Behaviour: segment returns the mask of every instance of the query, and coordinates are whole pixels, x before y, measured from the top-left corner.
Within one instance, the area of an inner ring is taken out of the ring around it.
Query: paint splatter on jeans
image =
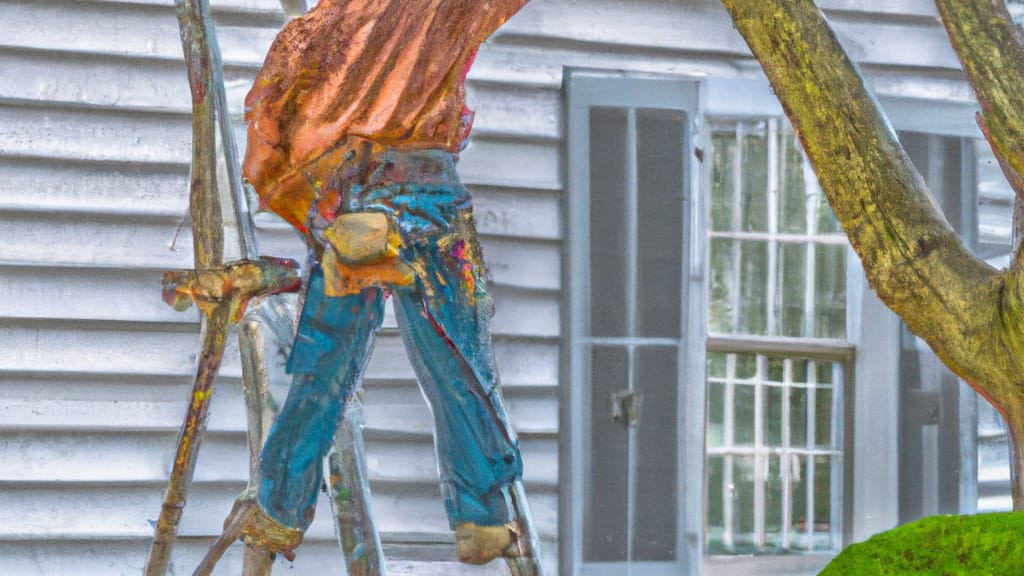
[[[522,477],[522,460],[498,383],[490,331],[493,303],[486,291],[481,260],[473,226],[469,193],[460,185],[450,154],[431,151],[404,154],[393,152],[375,162],[375,169],[361,182],[345,187],[341,211],[384,211],[396,220],[403,237],[402,260],[417,272],[413,285],[372,287],[348,296],[331,297],[324,294],[324,273],[319,263],[314,263],[288,368],[294,379],[289,394],[275,422],[261,456],[260,503],[271,516],[288,526],[304,529],[310,524],[322,479],[322,461],[331,446],[345,403],[360,381],[384,316],[385,295],[393,296],[401,334],[421,388],[430,405],[435,425],[435,440],[446,510],[452,526],[465,520],[482,525],[499,525],[514,519],[507,488]]]

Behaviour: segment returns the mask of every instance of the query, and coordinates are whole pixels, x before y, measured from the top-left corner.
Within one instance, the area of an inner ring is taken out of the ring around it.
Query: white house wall
[[[175,313],[159,300],[162,270],[192,266],[189,231],[177,232],[185,213],[190,139],[189,100],[171,0],[3,0],[0,13],[0,574],[139,574],[148,547],[187,398],[197,345],[197,315]],[[709,0],[534,0],[482,50],[470,78],[470,105],[477,109],[475,138],[462,157],[460,172],[477,199],[477,219],[498,308],[494,335],[506,395],[524,445],[527,485],[550,564],[556,559],[559,441],[558,397],[563,171],[562,71],[567,67],[682,75],[752,76],[757,71],[719,3]],[[428,417],[391,321],[380,339],[367,376],[367,444],[375,510],[396,570],[408,574],[425,568],[414,562],[423,552],[450,561],[451,551],[415,543],[450,541],[439,498]],[[886,94],[928,94],[956,101],[969,98],[930,2],[903,0],[877,10],[873,1],[822,2],[847,46]],[[218,386],[175,561],[175,573],[187,572],[244,485],[246,470],[239,361],[230,352]],[[235,113],[241,114],[241,98],[284,17],[273,0],[213,0]],[[324,507],[290,574],[338,573],[338,555]],[[260,215],[261,252],[302,258],[302,245],[288,227]],[[222,573],[238,573],[237,551]]]

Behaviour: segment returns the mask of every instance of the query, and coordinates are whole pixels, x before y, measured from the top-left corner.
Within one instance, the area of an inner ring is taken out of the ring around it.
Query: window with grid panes
[[[801,151],[786,119],[718,119],[710,121],[712,143],[709,232],[708,392],[705,499],[706,546],[708,555],[835,551],[842,546],[843,474],[843,401],[850,346],[846,345],[846,240]]]

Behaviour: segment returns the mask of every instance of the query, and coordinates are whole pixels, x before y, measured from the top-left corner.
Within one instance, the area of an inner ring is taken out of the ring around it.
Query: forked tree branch
[[[819,10],[811,0],[723,0],[737,27],[760,62],[795,129],[824,190],[853,247],[863,262],[868,280],[883,302],[906,321],[911,330],[926,340],[948,366],[999,405],[1015,402],[1020,393],[1014,350],[1008,349],[999,328],[1006,277],[969,253],[934,204],[924,182],[910,160],[852,62],[848,58]]]

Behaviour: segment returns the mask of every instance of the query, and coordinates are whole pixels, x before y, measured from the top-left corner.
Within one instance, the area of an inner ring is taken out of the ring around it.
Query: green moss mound
[[[928,517],[876,535],[864,542],[845,548],[818,576],[874,576],[903,575],[970,576],[997,576],[1024,575],[1024,511],[963,516],[938,516]]]

